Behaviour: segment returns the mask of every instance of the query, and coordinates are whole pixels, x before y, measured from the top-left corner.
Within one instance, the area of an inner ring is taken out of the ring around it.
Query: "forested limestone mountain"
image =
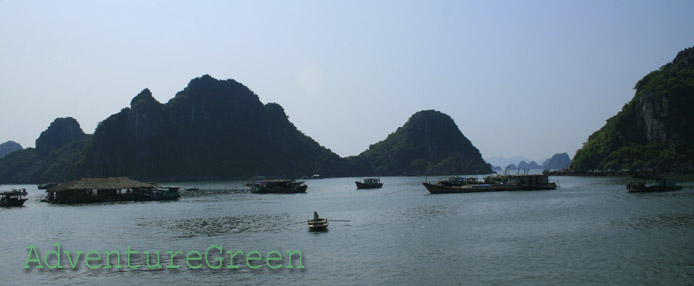
[[[167,179],[192,179],[248,177],[258,175],[290,177],[318,173],[331,177],[347,172],[347,163],[337,155],[302,133],[290,122],[282,107],[274,103],[263,104],[253,92],[245,86],[233,80],[218,80],[206,75],[190,81],[189,85],[166,104],[158,103],[146,88],[131,101],[131,106],[101,122],[95,132],[94,141],[87,153],[92,175],[97,177],[108,176],[128,176],[134,178]]]
[[[18,143],[13,141],[7,141],[7,142],[0,144],[0,158],[1,158],[10,153],[19,150],[23,150],[22,146]]]
[[[463,134],[453,120],[446,114],[432,110],[416,112],[407,122],[384,140],[373,145],[359,155],[348,159],[355,163],[360,171],[380,175],[413,175],[468,174],[482,174],[491,173],[491,166],[484,161],[479,152]]]
[[[550,158],[544,161],[542,166],[546,170],[551,170],[562,169],[566,168],[571,164],[571,160],[568,154],[566,153],[558,153],[556,154],[555,154]]]
[[[30,148],[0,159],[0,182],[31,182],[64,181],[81,177],[126,176],[137,179],[160,180],[207,179],[224,179],[259,175],[292,177],[318,173],[328,177],[346,174],[352,169],[348,162],[302,133],[290,122],[282,107],[274,103],[262,104],[257,95],[245,86],[233,80],[218,80],[206,75],[190,81],[189,85],[166,104],[159,103],[147,88],[134,97],[129,108],[125,108],[99,123],[93,136],[84,134],[75,119],[58,118],[37,140],[37,149]]]
[[[91,141],[91,136],[84,133],[79,124],[74,118],[56,118],[36,141],[36,148],[28,148],[10,153],[0,159],[0,183],[32,183],[58,181],[62,181],[68,178],[75,178],[84,173],[81,167],[84,163],[84,159],[86,147]]]
[[[517,167],[517,168],[522,169],[532,170],[535,169],[542,169],[542,166],[538,165],[535,161],[532,161],[528,163],[524,161],[520,161]]]
[[[289,120],[282,107],[275,103],[263,104],[251,90],[234,80],[218,80],[207,75],[194,79],[165,104],[158,102],[146,88],[131,100],[130,106],[100,122],[93,135],[85,135],[74,118],[57,118],[37,140],[36,147],[14,152],[0,159],[0,183],[27,183],[60,182],[83,177],[127,176],[134,179],[157,181],[174,180],[246,178],[259,175],[291,178],[315,174],[325,177],[367,175],[472,174],[490,172],[490,166],[481,159],[479,152],[461,132],[450,117],[437,111],[421,111],[412,116],[408,122],[385,140],[373,145],[358,157],[342,158],[298,130]]]
[[[621,112],[609,119],[603,127],[591,135],[574,157],[572,165],[576,171],[599,170],[651,170],[681,172],[689,172],[694,170],[694,111],[694,48],[688,48],[679,52],[673,61],[650,73],[640,80],[635,87],[636,93],[633,99],[622,108]]]

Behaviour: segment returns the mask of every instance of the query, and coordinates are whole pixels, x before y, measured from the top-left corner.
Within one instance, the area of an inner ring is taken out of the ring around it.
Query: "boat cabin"
[[[28,199],[24,197],[27,195],[26,189],[13,189],[10,191],[0,192],[0,207],[23,206],[21,205]]]
[[[549,177],[546,175],[539,174],[535,175],[507,175],[505,184],[526,185],[545,185],[549,184]]]

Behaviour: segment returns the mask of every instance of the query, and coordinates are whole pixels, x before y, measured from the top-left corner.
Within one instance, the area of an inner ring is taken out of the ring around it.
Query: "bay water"
[[[255,194],[243,189],[243,182],[180,182],[182,198],[168,202],[132,202],[68,205],[56,205],[39,202],[46,194],[34,185],[15,186],[2,185],[0,191],[20,186],[28,189],[29,197],[23,208],[0,208],[0,273],[4,285],[124,285],[208,283],[230,285],[428,285],[432,284],[457,285],[694,285],[694,176],[675,176],[683,190],[677,192],[628,194],[624,186],[633,179],[626,177],[557,177],[549,178],[560,185],[558,190],[430,195],[421,183],[426,180],[435,181],[433,177],[382,177],[383,189],[357,190],[353,178],[338,178],[307,180],[308,189],[306,194]],[[224,267],[216,270],[200,261],[192,262],[202,268],[188,267],[184,256],[177,258],[178,269],[170,269],[168,251],[197,251],[203,254],[211,246],[218,246],[226,251],[244,251],[234,259],[244,258],[250,251],[258,251],[265,259],[272,250],[284,254],[282,267],[271,269],[264,263],[257,269],[248,268],[244,260],[237,260],[238,269],[226,268],[230,259],[225,255]],[[41,264],[48,252],[56,249],[56,244],[73,255],[78,251],[118,251],[124,257],[126,249],[140,252],[132,260],[143,267],[129,269],[121,256],[123,268],[89,269],[83,257],[72,268],[66,256],[61,257],[62,269],[37,268],[31,247],[35,248]],[[312,218],[314,210],[331,221],[327,232],[307,232],[306,220]],[[163,268],[147,269],[143,252],[161,251]],[[293,257],[292,268],[287,268],[287,251],[300,251],[302,255]],[[183,191],[194,186],[198,191]]]

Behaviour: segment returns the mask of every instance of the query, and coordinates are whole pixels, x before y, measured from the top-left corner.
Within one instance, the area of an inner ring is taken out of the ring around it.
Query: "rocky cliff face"
[[[643,78],[636,86],[637,93],[634,99],[633,108],[638,126],[647,143],[660,144],[681,140],[692,140],[694,136],[691,131],[694,130],[694,114],[691,110],[694,103],[694,48],[688,48],[678,53],[674,60]]]
[[[661,143],[673,139],[675,136],[667,125],[665,120],[668,116],[668,102],[667,97],[660,97],[654,93],[650,92],[644,94],[636,100],[636,115],[639,120],[638,122],[643,124],[643,131],[645,134],[647,141],[651,143]]]
[[[582,148],[578,150],[574,158],[573,166],[577,171],[598,170],[651,170],[674,171],[694,171],[693,159],[694,135],[694,76],[694,48],[688,48],[678,53],[674,60],[647,75],[635,85],[636,95],[618,114],[608,120],[605,126],[590,136]]]

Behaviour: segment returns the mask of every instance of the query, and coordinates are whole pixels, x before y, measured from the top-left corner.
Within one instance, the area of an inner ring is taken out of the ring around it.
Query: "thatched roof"
[[[47,190],[47,192],[58,192],[72,190],[85,190],[94,189],[111,190],[135,188],[141,188],[156,187],[156,185],[132,180],[126,177],[112,177],[108,178],[83,178],[53,187]]]

